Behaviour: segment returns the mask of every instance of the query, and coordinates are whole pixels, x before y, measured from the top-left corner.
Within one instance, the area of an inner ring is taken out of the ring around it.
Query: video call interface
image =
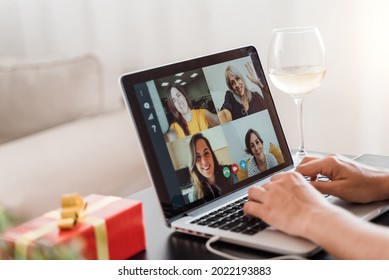
[[[252,59],[248,56],[242,58],[172,75],[147,82],[143,87],[146,87],[151,100],[147,102],[140,100],[146,123],[149,123],[149,133],[152,138],[163,135],[163,144],[167,151],[169,159],[165,159],[167,169],[172,168],[174,176],[178,182],[179,190],[170,191],[172,201],[176,199],[179,193],[181,206],[208,201],[227,194],[237,188],[244,181],[282,164],[284,160],[266,103],[267,87],[264,83],[264,77],[258,77],[254,70]]]

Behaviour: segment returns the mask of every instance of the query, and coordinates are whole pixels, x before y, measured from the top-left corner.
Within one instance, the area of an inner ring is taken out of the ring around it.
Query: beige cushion
[[[21,62],[12,64],[3,62],[0,66],[0,144],[15,139],[82,117],[100,112],[102,107],[103,90],[101,68],[99,61],[94,55],[87,54],[67,59],[31,63]]]
[[[279,147],[272,143],[270,143],[269,152],[270,153],[275,157],[279,165],[280,164],[284,162],[284,159],[281,151]]]
[[[117,111],[113,111],[66,124],[7,143],[0,145],[0,205],[2,205],[15,216],[23,220],[35,217],[60,206],[60,195],[68,193],[77,192],[84,196],[93,193],[108,195],[126,196],[151,185],[144,162],[138,139],[128,113],[124,109]]]

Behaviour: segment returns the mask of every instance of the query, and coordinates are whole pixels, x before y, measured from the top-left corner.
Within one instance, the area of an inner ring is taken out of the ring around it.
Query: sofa
[[[97,55],[88,53],[71,57],[59,58],[47,58],[33,61],[19,58],[0,59],[0,205],[12,215],[21,221],[32,218],[59,207],[61,194],[76,192],[84,196],[93,193],[106,195],[127,196],[151,185],[143,159],[139,142],[131,118],[122,102],[120,86],[117,81],[106,81],[103,65]],[[107,87],[107,82],[116,86]]]

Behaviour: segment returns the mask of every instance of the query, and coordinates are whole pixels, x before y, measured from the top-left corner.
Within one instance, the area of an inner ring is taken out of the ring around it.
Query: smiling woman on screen
[[[221,165],[218,160],[214,152],[208,139],[199,133],[192,136],[189,144],[191,153],[191,163],[190,170],[195,191],[189,195],[189,199],[191,202],[199,199],[211,200],[232,190],[232,185],[238,181],[237,175],[231,172],[231,165]]]
[[[263,141],[261,137],[257,131],[253,129],[249,129],[246,134],[245,138],[246,152],[247,153],[253,156],[249,161],[247,168],[248,170],[248,176],[253,176],[270,168],[274,167],[278,165],[276,158],[272,154],[264,152]]]
[[[221,123],[223,123],[241,118],[266,109],[265,101],[262,95],[255,91],[251,91],[247,86],[245,79],[241,73],[231,65],[228,65],[225,71],[225,75],[226,83],[229,89],[225,95],[225,100],[218,114]],[[250,81],[256,85],[263,91],[265,91],[265,87],[257,76],[251,63],[246,63],[246,68],[249,74],[247,76]]]
[[[168,89],[167,101],[168,107],[172,114],[174,118],[174,122],[170,125],[170,134],[176,135],[176,138],[180,138],[200,132],[216,125],[220,124],[219,120],[216,114],[214,114],[205,109],[191,109],[191,105],[187,95],[184,89],[176,86],[170,86]]]

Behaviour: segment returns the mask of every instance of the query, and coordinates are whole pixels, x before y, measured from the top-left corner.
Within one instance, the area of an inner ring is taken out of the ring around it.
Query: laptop
[[[149,173],[155,189],[166,224],[176,231],[207,238],[218,236],[222,241],[279,254],[291,254],[308,256],[321,249],[309,240],[288,235],[269,226],[260,220],[245,217],[242,208],[247,199],[247,191],[253,185],[260,186],[276,173],[294,170],[294,164],[261,63],[257,50],[252,46],[242,47],[123,75],[120,80],[126,105],[136,127]],[[364,205],[347,203],[336,198],[329,198],[335,203],[352,211],[361,218],[369,220],[377,216],[388,208],[386,203]],[[254,164],[255,149],[250,146],[251,137],[257,145],[261,144],[266,160],[266,168],[260,168]],[[243,92],[248,98],[244,100],[235,96],[237,92]]]

